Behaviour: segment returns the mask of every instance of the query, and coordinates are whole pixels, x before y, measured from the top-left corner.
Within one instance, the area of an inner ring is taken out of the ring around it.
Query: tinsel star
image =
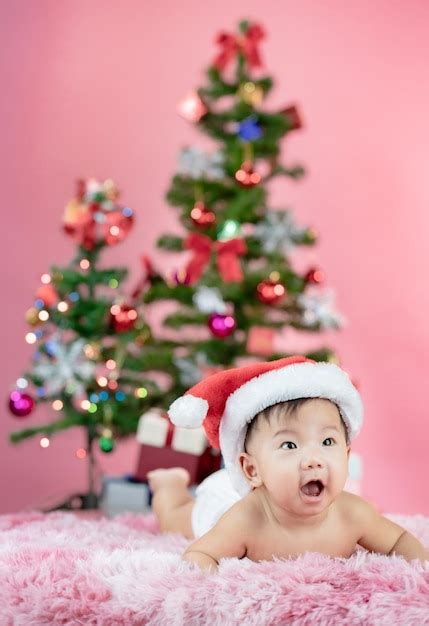
[[[83,392],[84,388],[82,381],[87,381],[93,376],[95,368],[95,364],[87,359],[82,349],[86,343],[84,339],[79,339],[67,345],[61,342],[57,335],[47,342],[47,348],[52,358],[42,353],[37,364],[34,368],[34,374],[42,378],[44,384],[45,390],[48,395],[57,395],[69,385],[73,385],[75,389],[73,395],[75,395]]]
[[[183,148],[179,156],[179,166],[178,173],[187,176],[197,179],[201,178],[216,179],[220,179],[224,177],[224,171],[222,167],[223,163],[223,154],[219,151],[212,153],[205,153],[197,146]]]
[[[265,253],[271,253],[278,250],[282,250],[286,255],[295,247],[294,238],[301,236],[305,229],[297,227],[292,218],[290,211],[269,211],[261,222],[256,225],[253,232],[253,237],[261,241],[263,249]]]
[[[306,293],[299,295],[297,299],[298,303],[303,309],[303,316],[304,322],[310,326],[319,324],[323,330],[341,328],[345,322],[345,318],[334,310],[334,305],[335,295],[333,290],[326,290],[322,293],[316,288],[309,288]]]
[[[193,301],[198,310],[203,313],[225,313],[227,307],[218,288],[210,288],[202,285],[193,296]]]

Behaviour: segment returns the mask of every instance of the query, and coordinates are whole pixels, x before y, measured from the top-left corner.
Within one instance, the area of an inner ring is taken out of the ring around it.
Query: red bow
[[[212,250],[217,252],[217,263],[220,274],[225,282],[237,282],[242,280],[242,272],[238,260],[238,256],[246,254],[247,248],[246,244],[243,239],[236,238],[224,242],[219,241],[214,242],[206,235],[199,233],[191,233],[184,242],[184,248],[194,251],[194,255],[188,264],[186,270],[188,279],[190,284],[195,283],[200,277],[209,261]]]
[[[264,31],[260,25],[254,24],[249,27],[244,35],[240,36],[223,32],[218,35],[216,42],[223,48],[214,61],[214,64],[220,72],[223,70],[231,59],[241,50],[250,67],[259,67],[263,65],[259,54],[258,45],[265,35]]]

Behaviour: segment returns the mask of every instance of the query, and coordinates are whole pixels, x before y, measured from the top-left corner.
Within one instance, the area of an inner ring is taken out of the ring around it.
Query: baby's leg
[[[180,533],[190,539],[194,538],[192,527],[191,517],[194,501],[187,487],[190,481],[190,476],[187,470],[183,468],[178,467],[169,469],[158,469],[147,473],[149,486],[153,494],[152,501],[152,508],[159,521],[162,532],[175,532]]]

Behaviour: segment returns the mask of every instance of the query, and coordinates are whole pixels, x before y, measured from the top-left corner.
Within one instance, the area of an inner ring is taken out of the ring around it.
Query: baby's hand
[[[195,550],[187,550],[182,557],[184,561],[197,564],[201,569],[209,571],[213,573],[217,571],[218,567],[218,562],[213,558],[209,555]]]
[[[208,569],[212,571],[216,571],[221,558],[228,558],[235,557],[242,558],[247,553],[247,544],[249,533],[249,518],[246,512],[243,512],[242,508],[238,502],[228,510],[211,530],[191,544],[184,554],[182,558],[188,562],[195,563],[199,565],[202,569]]]

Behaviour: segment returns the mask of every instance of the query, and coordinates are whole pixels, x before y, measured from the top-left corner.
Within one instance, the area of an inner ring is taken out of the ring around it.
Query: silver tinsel
[[[179,166],[178,173],[195,179],[204,178],[215,180],[223,178],[225,174],[223,168],[223,157],[222,153],[218,151],[213,153],[206,153],[197,146],[192,146],[182,149],[179,155]]]
[[[203,353],[197,353],[195,359],[178,357],[173,357],[173,362],[179,371],[179,379],[182,384],[189,387],[199,382],[202,378],[202,368],[207,367],[210,365],[205,354]]]
[[[334,329],[341,328],[345,323],[345,318],[334,310],[335,293],[332,289],[321,292],[316,288],[309,288],[305,294],[299,295],[297,299],[298,303],[303,309],[303,318],[305,323],[310,326],[313,326],[319,323],[322,329]]]
[[[82,381],[89,381],[94,374],[95,364],[87,359],[84,353],[83,349],[86,342],[84,339],[79,339],[67,345],[61,342],[59,335],[57,333],[47,342],[49,351],[52,355],[52,359],[45,354],[41,354],[38,362],[33,369],[34,374],[42,378],[44,387],[47,395],[56,395],[63,391],[66,387],[70,385],[74,387],[73,395],[78,395],[84,392],[84,387]]]
[[[193,301],[198,310],[203,313],[225,313],[227,309],[226,303],[223,300],[219,289],[201,286],[193,296]]]
[[[253,233],[253,237],[261,241],[263,249],[265,253],[271,253],[275,251],[281,251],[287,255],[295,246],[294,239],[302,236],[306,229],[298,227],[294,222],[290,211],[268,211],[263,220],[255,226]]]

